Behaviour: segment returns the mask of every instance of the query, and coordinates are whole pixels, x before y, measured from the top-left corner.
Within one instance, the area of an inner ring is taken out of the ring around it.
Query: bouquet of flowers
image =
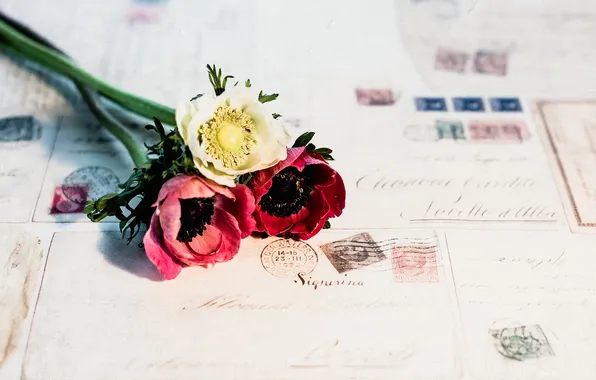
[[[166,279],[174,279],[184,266],[208,266],[230,260],[238,253],[242,238],[277,236],[296,239],[309,239],[322,229],[330,227],[329,218],[340,216],[345,206],[345,188],[342,178],[330,165],[332,149],[315,146],[312,142],[314,132],[304,133],[289,146],[291,138],[284,128],[281,115],[268,111],[266,104],[275,100],[279,95],[254,91],[250,81],[231,83],[233,76],[223,74],[221,69],[208,65],[207,70],[214,92],[202,93],[182,104],[175,110],[114,88],[84,71],[53,45],[29,29],[0,13],[0,48],[28,59],[73,80],[93,113],[127,147],[136,166],[128,180],[119,186],[121,191],[88,202],[84,211],[92,221],[98,222],[108,217],[117,217],[123,237],[130,241],[144,229],[143,245],[147,255]],[[156,144],[140,146],[122,124],[102,106],[101,96],[129,110],[154,121],[145,127],[156,132],[160,139]],[[168,131],[163,124],[176,125]]]

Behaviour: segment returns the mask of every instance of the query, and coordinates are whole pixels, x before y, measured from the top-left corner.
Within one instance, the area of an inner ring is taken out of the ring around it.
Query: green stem
[[[129,153],[136,167],[144,165],[147,161],[147,156],[144,147],[135,141],[135,136],[129,132],[126,128],[103,107],[99,98],[95,92],[82,83],[76,82],[76,85],[88,107],[101,124],[105,126],[113,135],[121,141]],[[4,50],[18,56],[24,56],[19,50],[0,41],[0,47]]]
[[[175,125],[175,111],[171,108],[152,101],[126,92],[118,89],[108,84],[88,73],[66,58],[42,45],[24,36],[5,22],[0,19],[0,35],[13,46],[18,46],[20,54],[35,62],[70,78],[84,83],[118,104],[142,116],[149,118],[156,117],[166,124]]]
[[[126,148],[130,155],[136,167],[139,167],[147,163],[148,159],[144,146],[135,141],[135,136],[122,126],[119,121],[103,108],[101,101],[96,93],[91,90],[85,85],[77,83],[77,87],[86,103],[99,122],[107,128],[113,135],[119,139]]]

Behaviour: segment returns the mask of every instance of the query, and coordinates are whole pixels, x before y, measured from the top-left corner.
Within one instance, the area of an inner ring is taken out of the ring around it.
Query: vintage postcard
[[[22,110],[0,110],[0,150],[3,158],[0,162],[0,210],[0,222],[26,222],[30,221],[46,170],[56,137],[59,119],[42,113],[34,113]]]
[[[558,194],[540,140],[537,136],[533,122],[527,115],[467,112],[447,112],[444,116],[437,113],[416,112],[412,114],[404,113],[396,117],[377,118],[375,124],[364,133],[357,129],[344,129],[335,140],[334,155],[334,166],[343,176],[349,198],[342,217],[330,221],[334,228],[450,227],[485,228],[559,229],[567,227]],[[366,124],[366,115],[353,115],[351,124]]]
[[[235,260],[208,269],[187,267],[174,282],[160,282],[158,273],[136,244],[126,245],[117,233],[81,232],[59,232],[54,235],[29,341],[22,376],[32,380],[81,377],[89,380],[111,378],[134,379],[197,379],[343,379],[357,377],[371,379],[393,379],[397,376],[410,379],[457,378],[461,376],[460,338],[449,267],[442,245],[433,231],[394,230],[379,232],[355,231],[326,231],[307,241],[296,241],[277,238],[245,240]],[[427,365],[431,356],[433,365]]]
[[[466,343],[466,362],[471,379],[512,380],[591,379],[596,371],[596,364],[589,354],[596,351],[596,304],[593,297],[596,292],[596,278],[594,274],[596,237],[589,235],[572,235],[568,232],[460,231],[447,231],[446,243],[451,261]]]
[[[21,365],[29,326],[36,299],[40,271],[44,264],[43,245],[39,238],[31,234],[21,227],[2,225],[0,229],[0,378],[19,378],[17,370]]]
[[[411,59],[416,69],[402,75],[420,77],[430,90],[441,91],[452,89],[459,91],[486,91],[496,95],[522,93],[555,95],[566,89],[588,93],[593,89],[588,83],[594,83],[596,76],[592,68],[596,62],[596,47],[586,36],[586,31],[594,28],[596,24],[596,9],[591,1],[575,1],[573,7],[559,0],[542,0],[539,6],[533,1],[502,0],[498,1],[464,0],[435,1],[431,0],[395,1],[397,20],[396,27],[400,31],[404,46],[403,53]],[[580,20],[575,14],[583,14]]]
[[[34,222],[48,222],[55,221],[60,222],[89,221],[82,212],[87,201],[96,199],[106,194],[119,191],[118,185],[126,180],[130,174],[133,164],[124,147],[103,127],[93,119],[82,116],[63,118],[58,136],[41,191],[34,216]]]
[[[536,105],[536,114],[543,128],[544,142],[551,160],[551,165],[557,181],[569,223],[574,232],[596,232],[596,101],[539,101]]]

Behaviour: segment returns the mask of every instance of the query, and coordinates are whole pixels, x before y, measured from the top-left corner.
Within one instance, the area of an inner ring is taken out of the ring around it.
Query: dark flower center
[[[308,174],[290,166],[284,169],[272,178],[272,185],[268,192],[261,198],[259,205],[261,209],[270,215],[282,218],[297,214],[310,201],[313,188],[312,179]]]
[[[176,239],[181,242],[191,242],[197,235],[201,236],[211,222],[212,217],[214,213],[214,197],[210,198],[201,198],[179,199],[181,210],[181,216],[180,218],[181,226]]]

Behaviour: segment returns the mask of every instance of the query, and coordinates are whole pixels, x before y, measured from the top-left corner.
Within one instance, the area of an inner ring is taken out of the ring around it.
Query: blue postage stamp
[[[522,107],[519,98],[490,98],[490,102],[492,111],[497,112],[522,112]]]
[[[447,111],[447,106],[445,98],[441,97],[417,97],[415,99],[416,109],[419,111]]]
[[[485,107],[483,99],[480,97],[453,97],[453,106],[455,111],[474,112],[485,112]]]

